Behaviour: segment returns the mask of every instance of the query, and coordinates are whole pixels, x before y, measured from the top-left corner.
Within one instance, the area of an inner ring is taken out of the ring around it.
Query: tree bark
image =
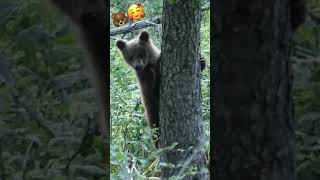
[[[2,158],[2,140],[0,137],[0,180],[5,180],[4,163],[4,160]]]
[[[213,180],[294,180],[294,157],[293,134],[291,119],[291,72],[289,58],[289,40],[291,33],[289,18],[289,0],[260,0],[254,1],[232,0],[223,0],[215,3],[216,25],[213,29],[216,35],[214,42],[216,48],[213,54],[214,80],[213,105],[214,111],[213,122],[213,163],[214,167]]]
[[[176,1],[170,4],[171,0],[164,0],[163,8],[162,31],[161,61],[160,70],[161,77],[160,90],[160,148],[168,147],[176,142],[179,144],[173,150],[165,151],[161,156],[161,162],[173,165],[175,167],[162,167],[162,178],[167,179],[172,176],[180,175],[185,169],[188,164],[198,169],[205,168],[205,156],[203,151],[196,151],[200,146],[203,139],[203,130],[201,106],[200,71],[199,58],[200,60],[200,1],[189,0],[187,1]],[[198,174],[186,176],[184,179],[205,179],[206,174],[197,172]],[[187,150],[191,147],[195,147],[190,150]],[[177,150],[182,148],[184,151]]]

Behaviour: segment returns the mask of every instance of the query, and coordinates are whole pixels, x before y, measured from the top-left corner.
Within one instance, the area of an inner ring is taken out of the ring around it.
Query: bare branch
[[[150,21],[145,21],[147,20],[134,22],[131,24],[127,24],[127,25],[112,29],[111,29],[110,33],[110,37],[115,36],[121,34],[125,34],[130,32],[134,30],[137,30],[152,26],[160,26],[162,17],[160,16],[161,17],[156,17],[154,18]],[[209,10],[210,10],[210,4],[204,5],[201,9],[202,12]],[[113,39],[115,38],[110,38]]]
[[[136,30],[145,28],[151,26],[155,26],[155,24],[157,25],[161,24],[161,17],[158,17],[154,18],[150,21],[138,21],[133,23],[129,25],[127,25],[112,29],[110,32],[110,36],[114,36],[116,35],[128,33],[133,30]]]
[[[31,151],[34,144],[34,141],[32,140],[29,145],[27,149],[27,151],[24,158],[22,166],[22,175],[23,179],[26,179],[27,165],[29,157],[29,155]]]
[[[68,161],[65,167],[65,172],[68,176],[69,174],[69,168],[72,162],[81,151],[84,147],[85,146],[85,142],[89,136],[90,134],[89,132],[91,124],[90,125],[91,121],[89,117],[87,120],[86,130],[85,134],[82,138],[81,142],[77,149],[76,149],[74,153]]]

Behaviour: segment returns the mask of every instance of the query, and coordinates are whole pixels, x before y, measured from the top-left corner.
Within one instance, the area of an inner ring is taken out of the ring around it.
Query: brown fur
[[[144,31],[137,37],[129,41],[119,40],[115,43],[120,50],[127,64],[131,66],[135,70],[138,80],[143,103],[145,111],[146,120],[150,128],[159,128],[159,96],[160,72],[159,67],[160,51],[152,42],[149,36],[148,32]],[[158,147],[158,140],[154,139],[157,147]]]
[[[144,31],[140,33],[140,35],[129,41],[123,40],[117,40],[116,45],[120,50],[127,64],[131,66],[135,70],[138,80],[141,94],[145,111],[145,116],[149,127],[154,128],[159,128],[159,101],[160,79],[160,50],[153,44],[152,40],[149,36],[148,32]],[[205,62],[202,57],[200,61],[201,65],[201,70],[205,69]],[[158,147],[158,138],[154,139],[156,147]],[[159,130],[155,132],[159,135],[159,131]]]
[[[106,31],[108,20],[106,12],[107,12],[107,7],[105,1],[101,0],[51,0],[52,4],[59,8],[63,13],[70,17],[73,22],[79,27],[80,32],[82,36],[85,47],[88,51],[91,58],[89,60],[89,65],[91,68],[93,76],[93,80],[97,90],[98,97],[100,101],[100,107],[101,117],[99,123],[101,134],[106,137],[108,135],[107,131],[110,128],[109,123],[106,123],[106,119],[108,119],[106,112],[106,103],[108,99],[107,89],[108,81],[107,75],[109,74],[107,66],[107,59],[106,61],[107,53],[107,36]]]

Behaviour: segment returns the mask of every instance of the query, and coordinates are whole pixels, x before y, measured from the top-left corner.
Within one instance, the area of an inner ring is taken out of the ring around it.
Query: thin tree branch
[[[47,132],[48,136],[51,138],[55,136],[53,131],[44,123],[42,121],[43,118],[41,113],[39,111],[38,113],[33,111],[33,109],[26,105],[22,102],[20,100],[14,93],[12,96],[17,106],[19,106],[19,105],[23,107],[25,111],[30,117],[33,120],[37,123],[37,125]]]
[[[32,140],[29,145],[23,161],[22,168],[22,178],[25,180],[26,178],[27,166],[29,155],[32,149],[34,142],[33,140]]]
[[[318,26],[320,23],[320,17],[318,16],[314,13],[310,11],[308,11],[308,15],[310,16],[311,20],[313,20]]]
[[[187,170],[187,168],[195,158],[197,156],[198,156],[199,153],[204,152],[205,152],[204,147],[204,145],[199,145],[192,153],[184,163],[182,167],[177,176],[178,177],[183,177],[183,173]]]
[[[65,170],[66,174],[69,174],[69,168],[71,164],[71,163],[76,157],[80,152],[83,147],[84,147],[85,143],[85,142],[89,136],[89,133],[91,122],[90,118],[87,119],[86,131],[84,136],[83,137],[79,146],[71,157],[68,161],[65,167]]]
[[[156,17],[151,20],[151,23],[147,21],[139,21],[135,22],[130,25],[127,25],[112,29],[110,32],[110,36],[114,36],[117,35],[131,32],[132,30],[136,30],[145,28],[151,26],[156,26],[153,24],[161,24],[161,17]]]
[[[156,17],[154,18],[150,21],[145,20],[143,21],[138,21],[131,24],[126,25],[116,28],[110,30],[110,37],[131,32],[133,30],[137,30],[152,26],[160,26],[162,18],[161,15],[160,17]],[[209,10],[210,10],[210,4],[204,5],[201,9],[202,12]],[[110,38],[113,39],[115,38]]]

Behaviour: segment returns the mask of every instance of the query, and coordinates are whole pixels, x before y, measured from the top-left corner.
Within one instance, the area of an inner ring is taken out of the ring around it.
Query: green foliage
[[[294,118],[296,142],[296,153],[297,179],[302,180],[316,180],[320,178],[320,98],[320,63],[319,59],[320,55],[320,49],[319,45],[320,39],[320,31],[319,24],[313,19],[309,17],[304,25],[299,30],[294,37],[293,55],[292,55],[294,79],[293,85],[294,105]],[[320,5],[319,1],[313,0],[308,2],[309,11],[318,17],[320,17],[320,13],[319,9]]]
[[[0,4],[0,137],[1,147],[0,151],[3,161],[6,179],[71,179],[92,179],[101,177],[105,175],[103,160],[103,144],[101,139],[95,135],[96,130],[95,117],[98,108],[94,96],[94,92],[88,80],[86,70],[83,65],[84,53],[79,48],[76,41],[76,35],[71,31],[67,20],[59,16],[52,16],[53,12],[48,7],[45,1],[27,0],[18,0],[14,1],[2,0]],[[163,150],[156,151],[151,142],[150,131],[146,126],[144,119],[140,96],[133,72],[123,61],[115,47],[114,42],[111,42],[111,93],[110,97],[112,121],[111,166],[111,179],[127,179],[132,176],[140,179],[144,177],[158,174],[160,165],[157,155]],[[304,26],[295,34],[292,55],[294,79],[293,84],[297,171],[298,179],[305,180],[315,180],[320,178],[320,93],[319,24],[309,17]],[[210,85],[209,69],[202,71],[202,106],[206,137],[209,139]],[[203,14],[201,30],[201,54],[205,57],[207,65],[210,66],[210,16],[208,11]],[[146,19],[162,15],[162,1],[146,1],[141,1],[145,7]],[[135,1],[117,1],[110,1],[116,3],[111,12],[118,12],[122,8],[126,8]],[[309,2],[309,10],[320,18],[319,1],[313,0]],[[158,47],[160,47],[160,30],[155,28],[147,28]],[[72,156],[78,151],[77,156],[72,160],[68,169],[66,167]],[[139,32],[134,32],[126,36],[133,36]]]
[[[59,16],[53,16],[54,12],[49,10],[45,1],[26,0],[8,1],[2,0],[0,4],[0,35],[1,39],[0,45],[0,141],[2,149],[0,151],[3,161],[4,170],[6,179],[66,179],[91,179],[106,176],[103,162],[103,149],[102,142],[95,134],[95,118],[98,108],[94,97],[94,93],[88,80],[87,74],[84,68],[84,55],[77,45],[76,38],[65,19]],[[77,154],[72,161],[70,157]]]
[[[139,179],[152,176],[156,176],[159,174],[161,165],[158,158],[160,153],[175,148],[175,143],[171,148],[156,150],[151,140],[151,133],[147,126],[144,116],[144,112],[134,72],[124,61],[116,47],[113,40],[110,45],[111,83],[110,87],[111,93],[110,97],[112,122],[111,164],[111,179],[128,179],[132,177]],[[205,128],[206,142],[206,147],[209,147],[209,138],[210,134],[209,130],[210,108],[210,75],[209,68],[206,68],[202,73],[202,109]],[[210,11],[203,12],[203,18],[201,24],[201,53],[204,57],[208,67],[210,67]],[[142,30],[147,30],[150,34],[155,44],[160,48],[161,42],[161,33],[160,29],[150,27]],[[162,1],[152,1],[154,16],[160,16],[162,9]],[[125,38],[130,39],[141,31],[135,31],[131,34],[126,34]],[[116,38],[122,38],[123,35],[120,35]],[[147,0],[141,4],[146,4]]]
[[[176,0],[168,0],[168,2],[170,5],[174,5],[176,2]]]
[[[91,179],[101,177],[105,175],[103,160],[103,154],[104,148],[100,138],[95,136],[96,126],[94,118],[97,108],[94,97],[94,92],[88,81],[86,70],[83,65],[84,55],[78,46],[76,41],[77,37],[71,29],[67,20],[59,16],[51,16],[55,13],[49,10],[46,3],[32,0],[22,1],[1,1],[0,7],[1,27],[0,59],[0,137],[2,148],[0,152],[4,161],[5,174],[8,179],[66,179]],[[156,151],[151,142],[150,130],[146,127],[139,93],[134,74],[122,60],[112,41],[111,58],[111,100],[112,133],[111,156],[111,179],[126,179],[133,176],[141,178],[159,174],[159,165],[158,154],[165,150]],[[203,107],[207,139],[209,135],[209,73],[208,69],[203,72],[202,83]],[[204,17],[202,32],[202,52],[209,67],[209,23],[209,16],[207,12]],[[147,13],[146,18],[161,16],[162,2],[142,1]],[[147,29],[155,40],[155,44],[160,48],[160,31],[156,28]],[[130,5],[136,2],[125,1]],[[113,11],[121,10],[114,6]],[[138,31],[128,35],[134,36]]]

